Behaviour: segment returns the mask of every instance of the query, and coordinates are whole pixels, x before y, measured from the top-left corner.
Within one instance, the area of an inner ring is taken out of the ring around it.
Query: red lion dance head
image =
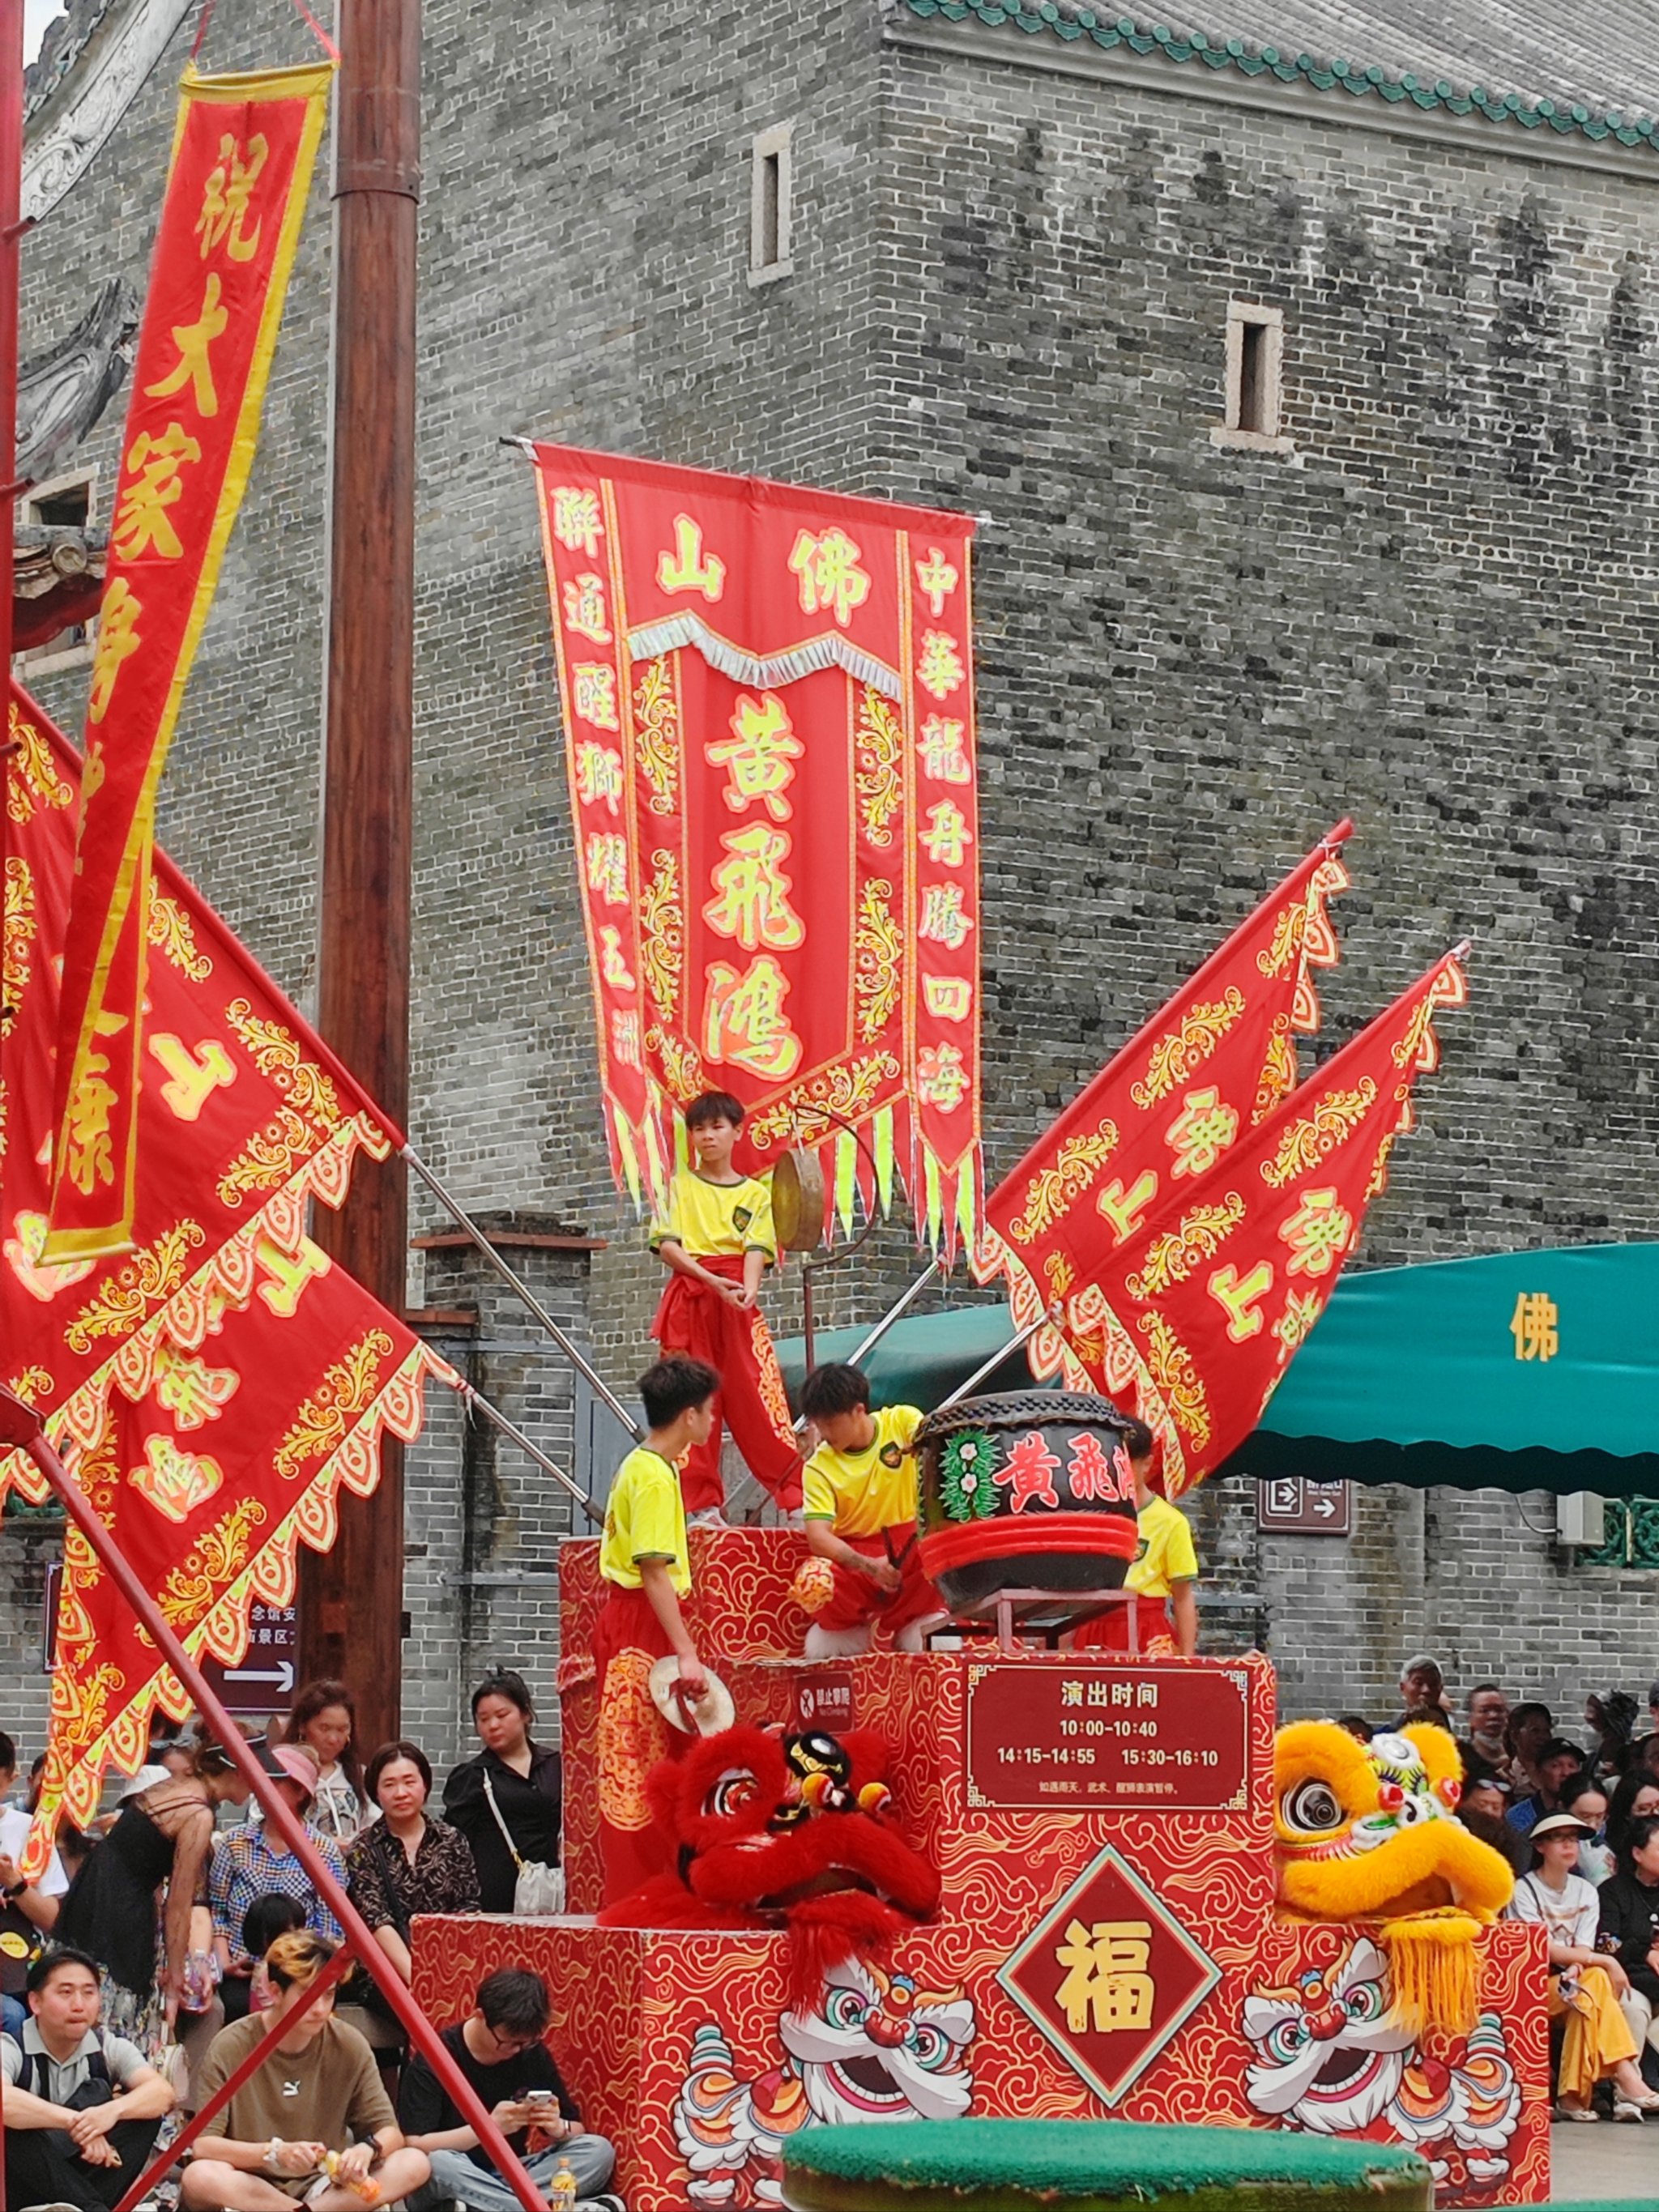
[[[939,1877],[930,1864],[902,1838],[882,1774],[886,1746],[873,1730],[796,1735],[742,1725],[697,1741],[682,1759],[659,1762],[647,1784],[656,1823],[676,1850],[676,1872],[655,1877],[599,1915],[600,1925],[726,1930],[784,1928],[791,1937],[792,2002],[810,2003],[819,1995],[826,1970],[849,1959],[879,1955],[907,1925],[929,1916],[938,1903]]]

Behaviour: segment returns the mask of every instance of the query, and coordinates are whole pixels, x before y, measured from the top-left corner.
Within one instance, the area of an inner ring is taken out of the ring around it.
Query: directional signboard
[[[1347,1537],[1352,1532],[1351,1486],[1345,1481],[1320,1482],[1297,1477],[1258,1481],[1257,1525],[1261,1531]]]
[[[298,1643],[296,1609],[255,1604],[251,1608],[248,1647],[239,1666],[228,1670],[210,1657],[203,1662],[206,1677],[228,1711],[240,1717],[259,1717],[286,1711],[292,1702],[296,1681]],[[51,1672],[55,1656],[62,1562],[53,1561],[46,1569],[42,1651],[42,1671]]]

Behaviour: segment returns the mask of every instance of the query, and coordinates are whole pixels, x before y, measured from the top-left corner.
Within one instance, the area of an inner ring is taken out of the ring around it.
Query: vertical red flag
[[[1193,1179],[1262,1118],[1297,1080],[1295,1036],[1316,1033],[1321,1016],[1313,970],[1334,964],[1339,953],[1327,902],[1350,882],[1338,850],[1352,831],[1346,820],[1337,825],[1073,1102],[985,1202],[985,1226],[973,1256],[980,1281],[1005,1277],[1014,1326],[1025,1328],[1110,1264],[1112,1252],[1183,1203]],[[1030,1340],[1027,1357],[1038,1375],[1065,1371],[1075,1389],[1088,1383],[1061,1331],[1049,1326]]]
[[[1121,1243],[1067,1300],[1066,1334],[1092,1385],[1145,1420],[1161,1443],[1165,1490],[1175,1498],[1219,1464],[1255,1429],[1279,1377],[1322,1311],[1344,1265],[1357,1249],[1369,1202],[1383,1189],[1395,1139],[1413,1124],[1412,1093],[1418,1076],[1438,1065],[1435,1013],[1465,1003],[1467,985],[1457,957],[1449,953],[1223,1155],[1183,1182],[1179,1204]],[[1207,1139],[1194,1133],[1192,1158],[1208,1155]]]
[[[973,1233],[980,1197],[978,879],[969,557],[973,524],[961,516],[551,447],[536,452],[606,1123],[618,1183],[660,1203],[676,1153],[675,1113],[710,1087],[733,1091],[748,1112],[743,1164],[759,1173],[797,1144],[823,1151],[836,1211],[850,1216],[855,1182],[886,1201],[896,1165],[908,1179],[920,1231],[948,1248]]]
[[[331,63],[251,76],[184,76],[168,183],[155,242],[112,510],[110,563],[100,612],[86,732],[86,762],[74,897],[65,946],[47,1255],[60,1261],[131,1249],[155,792],[254,453],[266,383],[324,118]]]

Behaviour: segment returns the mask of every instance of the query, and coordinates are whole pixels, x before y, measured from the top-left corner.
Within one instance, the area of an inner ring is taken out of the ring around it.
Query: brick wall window
[[[1211,428],[1211,441],[1217,447],[1279,453],[1292,452],[1292,441],[1281,434],[1284,322],[1283,309],[1233,298],[1229,301],[1225,330],[1224,425]]]
[[[751,153],[750,234],[748,279],[751,287],[775,281],[791,274],[792,123],[775,125],[755,136]]]
[[[20,504],[17,519],[22,523],[75,529],[86,529],[94,520],[95,471],[87,471],[46,481],[33,487]],[[16,665],[20,673],[33,677],[90,663],[96,632],[96,620],[70,627],[47,642],[17,655]]]

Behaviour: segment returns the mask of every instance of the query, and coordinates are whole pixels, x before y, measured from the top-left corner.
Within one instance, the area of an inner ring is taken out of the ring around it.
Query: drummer
[[[801,1408],[821,1439],[806,1462],[804,1477],[805,1533],[810,1551],[831,1566],[830,1595],[808,1628],[805,1649],[808,1658],[851,1656],[868,1650],[878,1626],[901,1650],[921,1651],[925,1628],[948,1617],[921,1568],[917,1523],[917,1478],[912,1444],[923,1414],[913,1406],[893,1406],[872,1413],[868,1379],[854,1366],[833,1364],[814,1369],[801,1387]]]
[[[1139,1539],[1136,1558],[1126,1574],[1124,1587],[1144,1601],[1139,1609],[1141,1650],[1148,1656],[1193,1656],[1196,1650],[1198,1625],[1196,1589],[1199,1565],[1190,1526],[1184,1515],[1151,1486],[1155,1442],[1150,1430],[1139,1420],[1129,1419],[1122,1442],[1135,1483]],[[1114,1603],[1105,1613],[1079,1627],[1071,1638],[1071,1649],[1129,1650],[1128,1607]]]

